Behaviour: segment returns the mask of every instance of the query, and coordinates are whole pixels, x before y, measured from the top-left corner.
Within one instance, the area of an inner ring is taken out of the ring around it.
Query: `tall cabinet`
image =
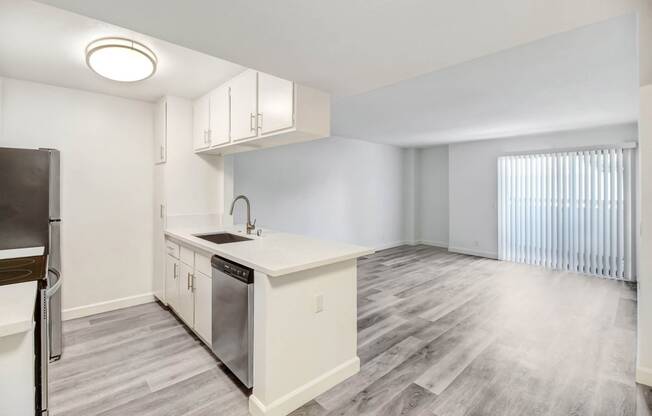
[[[197,155],[193,150],[197,129],[193,121],[197,119],[194,107],[198,104],[182,98],[167,96],[157,102],[154,107],[154,199],[153,203],[154,293],[157,298],[164,303],[168,303],[169,286],[173,282],[178,281],[181,265],[177,259],[177,265],[168,258],[166,252],[165,231],[166,227],[174,227],[187,221],[196,221],[198,216],[203,221],[209,221],[213,224],[220,225],[224,212],[224,160],[220,155]],[[225,105],[215,100],[215,106]],[[213,127],[215,132],[219,128]]]

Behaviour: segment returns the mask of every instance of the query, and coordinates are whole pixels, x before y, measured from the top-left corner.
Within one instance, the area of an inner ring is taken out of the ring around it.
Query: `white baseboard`
[[[461,247],[449,247],[448,249],[450,252],[475,256],[488,258],[493,259],[497,259],[498,257],[497,253],[485,251],[469,249]]]
[[[378,251],[406,245],[427,245],[431,246],[444,248],[448,248],[448,242],[440,242],[425,240],[420,240],[410,241],[404,240],[406,241],[400,241],[389,243],[383,244],[374,248]]]
[[[378,251],[388,249],[405,245],[413,245],[414,243],[415,242],[402,241],[398,241],[396,242],[386,243],[375,247],[375,250]]]
[[[255,386],[253,394],[249,398],[249,410],[251,415],[256,416],[285,416],[339,383],[359,372],[360,368],[360,361],[357,356],[341,365],[269,404],[265,405],[256,397]]]
[[[444,248],[448,249],[448,242],[442,242],[426,240],[419,240],[414,243],[417,244],[426,245],[436,247]]]
[[[652,387],[652,369],[650,368],[642,367],[638,366],[636,370],[636,381],[637,383]]]
[[[62,318],[64,321],[88,316],[96,314],[124,308],[151,302],[155,300],[153,293],[144,294],[121,298],[113,300],[66,309],[62,310]]]

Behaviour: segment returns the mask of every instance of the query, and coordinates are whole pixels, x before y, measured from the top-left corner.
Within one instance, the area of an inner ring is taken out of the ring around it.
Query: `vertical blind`
[[[498,158],[498,189],[499,259],[504,260],[539,265],[551,268],[591,274],[625,280],[634,280],[632,255],[633,251],[632,229],[633,217],[632,195],[633,191],[632,166],[634,148],[616,148],[506,156]]]

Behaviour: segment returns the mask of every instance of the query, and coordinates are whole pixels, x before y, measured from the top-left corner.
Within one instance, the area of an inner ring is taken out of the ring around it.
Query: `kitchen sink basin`
[[[238,235],[229,233],[221,233],[197,235],[194,236],[203,239],[216,244],[223,244],[248,241],[252,239]]]

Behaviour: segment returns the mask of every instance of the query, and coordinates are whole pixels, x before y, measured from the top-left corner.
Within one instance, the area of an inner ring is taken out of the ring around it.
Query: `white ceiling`
[[[628,15],[558,35],[356,96],[342,97],[333,103],[333,134],[404,146],[422,146],[463,141],[524,135],[535,133],[583,128],[636,121],[638,117],[638,73],[636,16]]]
[[[269,0],[115,0],[107,1],[71,0],[39,0],[47,3],[128,28],[250,67],[341,95],[360,93],[533,41],[554,34],[637,10],[650,14],[649,0],[511,0],[489,1],[467,0],[383,0],[363,1],[341,0]]]
[[[190,98],[197,97],[245,69],[236,64],[128,30],[43,4],[24,0],[0,0],[0,76],[15,78],[80,89],[137,99],[152,101],[166,94]],[[86,67],[84,52],[88,43],[102,36],[122,36],[134,38],[148,46],[157,54],[159,62],[157,73],[150,79],[136,83],[125,84],[103,79]]]

